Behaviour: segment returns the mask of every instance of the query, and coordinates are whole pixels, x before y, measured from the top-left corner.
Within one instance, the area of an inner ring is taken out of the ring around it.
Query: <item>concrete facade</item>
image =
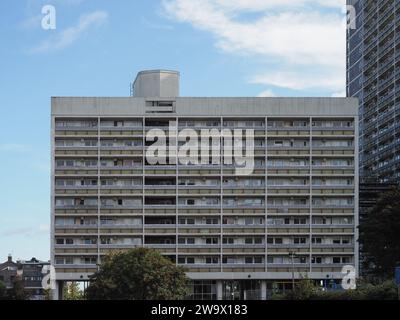
[[[51,197],[52,227],[52,263],[56,268],[58,281],[85,280],[95,271],[102,256],[111,250],[139,246],[156,248],[173,261],[189,269],[188,276],[193,280],[192,299],[265,299],[275,290],[283,290],[290,286],[292,278],[298,279],[306,275],[325,286],[338,286],[343,276],[342,267],[348,264],[358,268],[357,226],[358,222],[358,102],[352,98],[202,98],[153,96],[124,98],[52,97],[52,193]],[[180,130],[223,129],[254,130],[254,170],[250,176],[237,176],[233,166],[223,164],[183,165],[179,163],[163,165],[150,165],[146,158],[146,136],[151,129],[167,128],[170,121],[177,123],[171,139],[177,139]]]
[[[400,179],[400,127],[399,123],[400,111],[399,101],[400,97],[400,79],[398,69],[400,65],[399,54],[400,45],[399,38],[400,23],[398,17],[400,13],[400,2],[396,0],[379,1],[369,0],[347,0],[347,4],[354,6],[356,14],[356,28],[347,30],[347,96],[359,98],[360,134],[360,174],[361,180],[374,178],[375,182],[398,183]]]
[[[179,96],[179,80],[180,76],[179,72],[174,71],[160,70],[151,70],[147,71],[143,71],[139,72],[133,84],[132,88],[133,96],[136,97],[174,97]]]

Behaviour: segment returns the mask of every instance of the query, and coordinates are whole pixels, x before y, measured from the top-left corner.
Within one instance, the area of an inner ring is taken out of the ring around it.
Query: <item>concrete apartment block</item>
[[[67,280],[87,281],[89,275],[96,271],[103,255],[114,249],[125,249],[140,246],[156,248],[176,263],[185,266],[192,281],[192,292],[189,299],[267,299],[274,292],[291,288],[292,278],[298,279],[305,275],[328,288],[340,287],[343,265],[358,266],[358,100],[353,98],[233,98],[179,97],[178,72],[152,71],[139,73],[135,83],[133,97],[110,98],[104,97],[53,97],[51,104],[52,175],[51,211],[52,229],[51,258],[57,272],[58,285]],[[167,129],[171,121],[177,124],[168,142],[178,144],[178,132],[189,128],[199,132],[203,129],[254,129],[254,170],[247,176],[236,175],[234,165],[208,163],[195,165],[175,163],[152,165],[146,160],[146,151],[150,147],[145,135],[152,129]]]

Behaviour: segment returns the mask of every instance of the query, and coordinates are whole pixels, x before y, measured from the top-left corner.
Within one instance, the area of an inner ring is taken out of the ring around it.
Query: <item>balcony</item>
[[[162,244],[164,243],[157,244],[153,244],[155,243],[149,244],[145,243],[145,245],[144,246],[148,248],[161,249],[174,249],[178,246],[175,244]]]
[[[76,269],[97,269],[98,264],[83,264],[79,263],[81,264],[55,264],[55,268]]]
[[[220,249],[221,245],[219,244],[209,244],[204,243],[200,244],[178,244],[178,250],[179,248],[184,249],[202,249],[206,248],[215,249]]]
[[[67,224],[59,225],[61,224],[56,224],[55,227],[55,229],[96,229],[97,231],[98,227],[97,224],[91,224],[85,225],[77,224],[73,224],[65,225]]]
[[[308,249],[310,246],[311,245],[307,243],[305,244],[295,244],[291,243],[289,244],[267,244],[267,248],[282,249],[290,248],[291,249],[296,249],[294,248],[303,249]]]
[[[221,227],[221,225],[219,224],[178,224],[178,228],[192,229],[220,229]]]
[[[97,244],[65,244],[61,245],[59,244],[55,244],[54,247],[56,249],[97,249]]]
[[[353,224],[313,224],[310,226],[314,229],[315,228],[322,228],[320,229],[329,228],[353,228],[356,226]]]
[[[224,224],[223,223],[222,228],[226,229],[231,228],[238,228],[242,229],[249,228],[255,229],[253,228],[265,228],[265,225],[263,224],[256,224],[258,225],[253,224],[249,225],[243,224]]]

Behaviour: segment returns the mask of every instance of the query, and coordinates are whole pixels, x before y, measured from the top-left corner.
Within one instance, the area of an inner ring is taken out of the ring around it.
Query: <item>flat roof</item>
[[[306,117],[311,116],[358,116],[358,98],[304,97],[195,97],[154,98],[121,97],[51,97],[51,114],[57,116],[145,116],[201,116],[205,117],[226,116],[251,116],[255,117],[276,116],[294,116],[298,117],[302,116]],[[154,101],[174,101],[174,113],[146,113],[146,101]]]

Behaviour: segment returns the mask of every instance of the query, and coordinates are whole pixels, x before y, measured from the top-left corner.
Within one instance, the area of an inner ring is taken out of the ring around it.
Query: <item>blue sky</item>
[[[0,104],[2,119],[0,130],[0,164],[1,170],[0,197],[2,205],[0,212],[0,262],[10,253],[16,258],[27,259],[33,256],[42,259],[49,259],[50,183],[50,139],[50,96],[128,96],[130,83],[138,71],[146,69],[175,69],[181,71],[181,96],[343,96],[345,89],[345,51],[344,0],[157,0],[143,1],[121,0],[117,1],[97,0],[2,0],[0,4]],[[56,8],[56,30],[45,30],[41,27],[42,7],[49,4]]]

